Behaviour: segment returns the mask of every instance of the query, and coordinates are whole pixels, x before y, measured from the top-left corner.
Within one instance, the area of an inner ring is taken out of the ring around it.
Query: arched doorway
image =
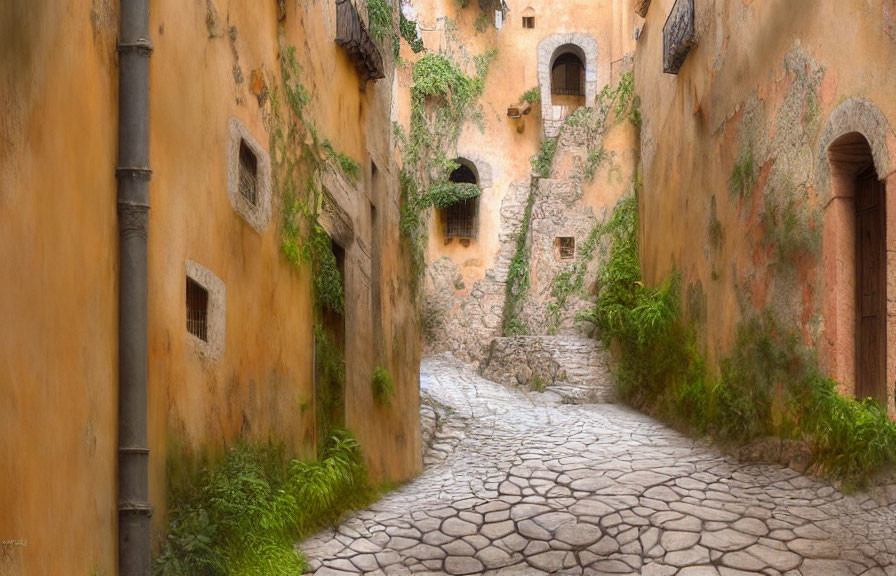
[[[469,240],[477,237],[477,224],[479,196],[460,200],[441,209],[444,233],[446,239],[457,238],[463,240]],[[449,176],[449,181],[458,184],[469,184],[478,185],[479,181],[473,165],[461,158],[455,160],[458,164],[457,168],[453,170]]]
[[[546,137],[551,138],[558,136],[564,121],[570,112],[582,106],[593,106],[596,101],[598,86],[609,81],[608,69],[601,74],[598,73],[598,43],[591,35],[575,33],[551,34],[540,42],[538,48],[538,73],[541,96],[542,117]]]
[[[887,272],[885,183],[881,180],[876,170],[871,145],[862,133],[850,132],[839,137],[830,144],[827,151],[831,172],[832,201],[829,209],[828,222],[839,228],[837,247],[840,277],[836,279],[834,288],[839,299],[840,345],[846,354],[853,353],[852,366],[840,372],[852,372],[856,398],[870,397],[887,404],[886,364],[887,352]]]

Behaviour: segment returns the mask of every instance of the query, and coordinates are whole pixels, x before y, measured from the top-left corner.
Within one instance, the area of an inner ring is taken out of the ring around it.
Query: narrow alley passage
[[[751,573],[825,575],[896,574],[896,506],[881,506],[865,495],[843,495],[827,484],[778,466],[742,464],[702,443],[684,437],[648,417],[620,405],[565,405],[546,395],[512,390],[482,379],[464,365],[445,357],[426,358],[421,369],[421,390],[446,409],[449,415],[436,434],[422,475],[331,531],[324,532],[300,544],[317,576],[349,574],[558,574],[731,575]]]

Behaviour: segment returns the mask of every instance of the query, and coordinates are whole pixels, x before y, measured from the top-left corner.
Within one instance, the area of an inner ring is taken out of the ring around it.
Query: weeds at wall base
[[[188,483],[170,491],[172,504],[168,528],[161,553],[155,561],[153,571],[156,576],[284,576],[304,573],[305,559],[293,549],[293,543],[329,524],[336,523],[344,511],[365,506],[377,497],[377,491],[369,484],[359,445],[346,430],[335,430],[327,441],[324,457],[317,461],[304,461],[286,458],[282,446],[274,443],[238,443],[215,465],[206,467]]]
[[[876,473],[896,463],[896,424],[890,421],[883,406],[871,399],[856,400],[837,394],[835,383],[819,374],[815,352],[804,345],[798,333],[780,325],[773,316],[767,315],[747,320],[740,326],[731,354],[721,363],[721,375],[713,378],[708,374],[692,328],[683,321],[676,273],[655,289],[648,288],[642,283],[637,242],[638,219],[636,195],[629,195],[620,201],[602,232],[610,236],[610,253],[600,273],[597,305],[582,317],[594,323],[605,340],[618,352],[617,385],[621,399],[695,435],[706,435],[726,444],[742,445],[764,436],[805,440],[812,445],[814,466],[851,486],[863,486]]]

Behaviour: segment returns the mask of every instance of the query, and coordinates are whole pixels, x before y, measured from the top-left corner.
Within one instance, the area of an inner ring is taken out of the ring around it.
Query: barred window
[[[476,226],[477,222],[479,197],[457,201],[442,210],[445,234],[446,238],[471,239],[476,237]],[[468,165],[462,163],[450,174],[449,181],[457,183],[478,184],[476,175]]]
[[[188,333],[189,332],[204,342],[208,342],[208,313],[209,295],[207,290],[190,277],[186,277],[186,304],[187,316],[186,320]]]
[[[245,140],[241,139],[239,153],[239,190],[243,197],[253,206],[257,206],[258,202],[258,188],[257,184],[258,176],[258,161],[257,157]]]
[[[528,29],[535,29],[535,16],[522,16],[522,24],[523,28]]]

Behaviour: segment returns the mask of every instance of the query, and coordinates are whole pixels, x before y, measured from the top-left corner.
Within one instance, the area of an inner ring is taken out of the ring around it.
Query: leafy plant
[[[428,192],[426,202],[434,207],[438,209],[444,209],[461,201],[478,197],[481,193],[481,189],[477,184],[463,183],[459,183],[448,181],[441,181],[432,185]]]
[[[377,366],[374,370],[372,377],[372,390],[375,401],[382,406],[390,406],[392,398],[395,394],[393,379],[388,371],[381,366]]]
[[[540,86],[536,85],[524,93],[520,98],[520,102],[527,102],[533,105],[540,102],[541,96]]]
[[[318,461],[286,460],[281,445],[239,443],[227,453],[218,465],[205,468],[189,489],[173,492],[171,513],[162,552],[154,561],[154,575],[159,576],[195,576],[292,575],[302,573],[305,567],[304,558],[293,549],[293,543],[328,522],[334,521],[347,509],[363,506],[376,495],[368,483],[359,445],[346,430],[337,430],[327,439],[324,457]]]
[[[329,140],[325,140],[320,143],[321,148],[334,163],[337,168],[354,184],[359,180],[361,173],[361,169],[360,164],[356,162],[348,156],[343,153],[336,151]]]
[[[531,159],[532,170],[535,175],[540,178],[550,178],[552,172],[555,153],[556,154],[558,138],[546,138],[541,143],[538,154]]]
[[[411,49],[415,53],[421,53],[425,48],[424,42],[417,32],[416,22],[408,19],[401,12],[399,28],[401,36],[407,41]]]
[[[392,10],[389,4],[384,0],[368,0],[368,18],[371,36],[376,42],[380,42],[388,35],[394,35],[393,27]]]

